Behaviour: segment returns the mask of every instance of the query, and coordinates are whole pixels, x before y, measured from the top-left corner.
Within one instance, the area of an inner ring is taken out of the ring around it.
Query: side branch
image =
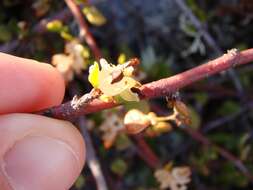
[[[159,97],[166,96],[171,94],[186,86],[215,74],[228,70],[228,69],[239,65],[246,64],[253,61],[253,48],[239,52],[236,50],[231,50],[226,54],[218,58],[207,63],[181,73],[168,78],[166,78],[156,81],[142,85],[138,91],[141,98],[146,99],[154,98]],[[78,116],[96,112],[114,107],[120,105],[114,102],[104,102],[98,99],[96,99],[88,103],[78,109],[74,109],[71,105],[71,101],[63,104],[37,113],[44,115],[61,119],[66,119],[73,118]]]
[[[80,30],[80,34],[79,34],[81,39],[85,39],[86,42],[91,49],[94,54],[95,59],[98,60],[102,57],[102,55],[100,49],[98,48],[96,43],[92,35],[89,30],[88,26],[84,19],[79,7],[78,6],[74,1],[75,0],[65,0],[65,1],[73,15],[78,23]]]

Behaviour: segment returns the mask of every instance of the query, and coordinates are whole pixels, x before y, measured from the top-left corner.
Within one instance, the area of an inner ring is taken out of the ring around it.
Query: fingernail
[[[4,172],[9,183],[14,190],[46,190],[57,189],[61,190],[68,189],[71,184],[74,180],[79,174],[78,158],[75,153],[70,146],[66,143],[57,139],[41,136],[30,136],[16,142],[14,146],[5,154],[4,159]]]

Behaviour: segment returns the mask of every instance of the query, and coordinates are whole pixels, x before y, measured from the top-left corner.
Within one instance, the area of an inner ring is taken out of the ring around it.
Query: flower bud
[[[124,122],[125,130],[130,134],[135,134],[139,133],[149,126],[150,125],[150,121],[146,115],[141,112],[140,111],[136,109],[131,109],[133,110],[128,111],[125,116],[124,118]]]
[[[190,116],[190,115],[189,111],[187,107],[184,103],[180,101],[176,101],[174,104],[174,108],[178,113],[187,118],[191,117]]]
[[[159,122],[151,128],[156,132],[161,133],[168,132],[172,130],[172,127],[170,123],[161,121],[162,122]]]

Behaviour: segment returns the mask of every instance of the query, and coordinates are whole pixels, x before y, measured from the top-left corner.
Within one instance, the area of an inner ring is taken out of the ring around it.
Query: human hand
[[[13,189],[18,190],[64,190],[69,189],[79,175],[84,164],[85,156],[85,147],[82,137],[72,124],[68,122],[49,118],[33,114],[23,114],[40,110],[49,107],[60,104],[64,95],[64,82],[59,73],[49,65],[40,63],[35,61],[21,58],[0,53],[0,190],[7,190]]]

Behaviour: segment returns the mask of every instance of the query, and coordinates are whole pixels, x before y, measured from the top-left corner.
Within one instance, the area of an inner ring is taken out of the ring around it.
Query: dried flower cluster
[[[169,168],[165,166],[166,167],[156,170],[154,174],[156,178],[160,185],[160,189],[166,189],[170,188],[172,190],[186,190],[187,188],[187,186],[186,185],[191,181],[190,176],[191,176],[191,172],[190,168],[185,166],[183,167],[177,167],[171,168],[171,165]]]
[[[52,65],[54,65],[58,71],[62,74],[66,82],[66,83],[72,80],[73,80],[74,74],[80,74],[82,70],[87,68],[88,64],[87,60],[89,57],[89,50],[77,41],[73,40],[74,41],[67,42],[65,46],[65,53],[63,54],[56,54],[52,56]]]

